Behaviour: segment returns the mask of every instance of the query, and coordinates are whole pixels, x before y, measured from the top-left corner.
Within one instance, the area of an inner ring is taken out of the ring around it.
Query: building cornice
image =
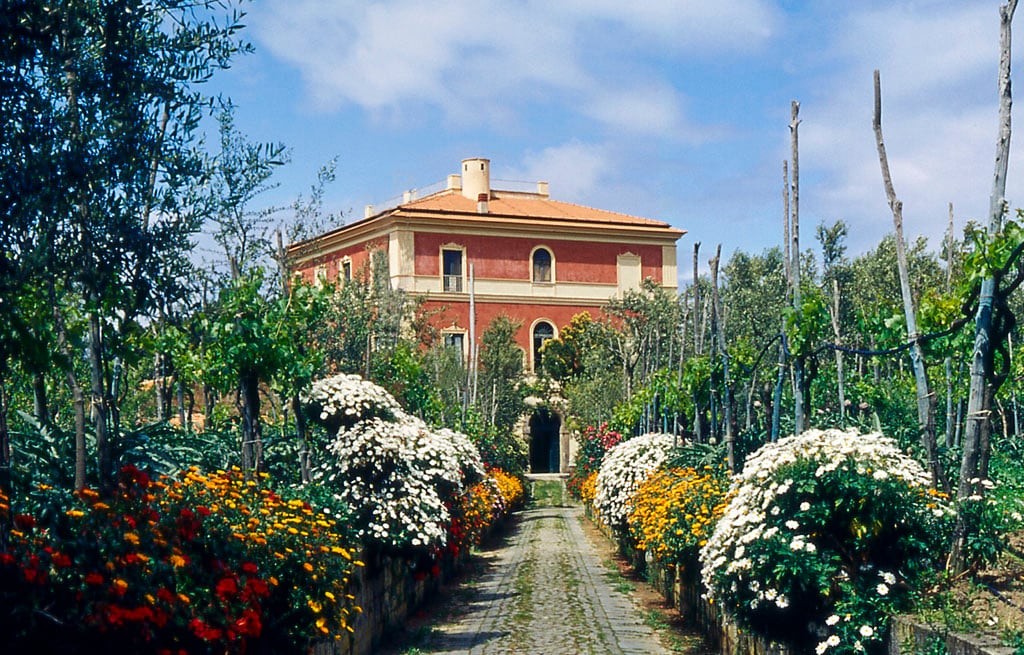
[[[292,265],[298,265],[321,256],[327,252],[355,243],[363,243],[385,238],[394,231],[403,229],[444,234],[471,236],[496,236],[526,238],[549,237],[564,241],[603,242],[626,242],[639,245],[673,245],[686,231],[668,226],[618,223],[547,217],[529,217],[447,211],[443,212],[404,207],[399,208],[337,228],[320,236],[292,244],[287,248],[287,256]]]

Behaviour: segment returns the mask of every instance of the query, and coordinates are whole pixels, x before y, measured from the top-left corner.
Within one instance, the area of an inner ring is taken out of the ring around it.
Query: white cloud
[[[841,33],[836,46],[837,52],[850,58],[856,69],[881,69],[891,98],[917,97],[948,89],[959,84],[975,85],[979,79],[994,80],[998,53],[998,10],[995,2],[944,2],[939,6],[917,3],[903,3],[853,14]]]
[[[587,115],[617,130],[621,130],[631,133],[671,135],[681,136],[690,129],[685,124],[680,96],[668,85],[655,82],[649,85],[600,90],[592,94],[583,110]],[[691,134],[691,138],[696,138],[697,134]]]
[[[529,112],[560,106],[609,130],[680,135],[685,139],[700,131],[687,125],[682,107],[685,100],[644,57],[684,48],[688,51],[746,50],[764,42],[779,21],[764,0],[740,0],[727,6],[712,2],[652,2],[629,5],[618,2],[512,2],[463,0],[443,3],[409,0],[370,3],[350,2],[338,4],[324,0],[278,0],[255,8],[252,22],[259,44],[300,70],[312,100],[324,112],[352,104],[371,112],[401,113],[409,104],[438,108],[449,121],[503,124]]]
[[[527,153],[518,167],[507,168],[499,176],[528,181],[549,181],[552,197],[572,202],[580,202],[591,193],[605,184],[609,175],[616,170],[608,146],[574,142],[549,147],[535,153]]]
[[[958,231],[968,219],[983,220],[988,205],[994,161],[997,112],[996,77],[998,62],[998,13],[995,3],[902,3],[879,10],[853,11],[842,24],[833,52],[844,66],[829,71],[830,78],[822,80],[821,93],[802,107],[801,168],[819,177],[813,186],[802,185],[802,207],[817,220],[848,219],[851,223],[851,250],[870,247],[894,227],[882,183],[871,118],[873,107],[872,69],[881,70],[883,132],[895,190],[902,203],[907,239],[926,235],[937,249],[947,225],[948,203],[953,202]],[[1015,190],[1012,182],[1007,194],[1012,197]]]
[[[573,22],[612,22],[648,39],[654,38],[658,47],[668,47],[674,50],[748,51],[759,47],[777,31],[780,21],[780,14],[771,3],[763,0],[734,0],[728,3],[717,0],[648,0],[630,3],[619,0],[564,0],[552,3],[551,10],[569,17]]]

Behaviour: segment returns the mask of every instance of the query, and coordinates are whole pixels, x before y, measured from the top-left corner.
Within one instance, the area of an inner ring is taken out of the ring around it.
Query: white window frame
[[[441,287],[441,291],[445,293],[465,293],[467,290],[467,259],[465,246],[459,244],[449,243],[441,246],[439,250],[439,264]],[[460,251],[461,259],[461,268],[456,289],[450,289],[448,284],[449,278],[455,279],[455,275],[448,275],[445,270],[445,252]]]

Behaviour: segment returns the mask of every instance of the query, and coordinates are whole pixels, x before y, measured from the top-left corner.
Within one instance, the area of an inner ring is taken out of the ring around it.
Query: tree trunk
[[[300,479],[303,484],[308,484],[312,481],[311,468],[311,451],[306,420],[298,394],[294,394],[291,398],[290,403],[296,426],[296,435],[300,442]]]
[[[32,377],[33,399],[33,412],[36,419],[40,424],[45,425],[50,422],[45,375],[40,372],[35,372]]]
[[[983,494],[985,489],[975,481],[980,478],[979,464],[985,459],[990,427],[991,400],[995,392],[991,387],[993,342],[993,308],[997,287],[995,277],[989,276],[982,281],[975,321],[975,339],[972,352],[966,421],[962,439],[963,446],[957,498],[960,502],[976,493]],[[1000,7],[999,121],[993,184],[990,200],[988,232],[991,237],[999,231],[1005,209],[1005,193],[1010,144],[1012,99],[1010,73],[1011,64],[1012,20],[1018,0],[1011,0]],[[962,572],[966,565],[964,549],[968,532],[975,528],[966,525],[962,511],[957,518],[954,534],[954,541],[948,560],[948,568],[954,574]]]
[[[86,468],[88,453],[85,432],[86,423],[84,394],[75,374],[73,363],[75,355],[68,341],[65,321],[56,300],[55,289],[51,281],[49,290],[56,332],[57,349],[66,359],[65,379],[72,398],[75,436],[74,477],[74,484],[77,491],[86,488]]]
[[[191,412],[186,410],[184,381],[179,379],[175,385],[176,389],[176,400],[179,423],[182,429],[191,430]]]
[[[90,399],[95,433],[98,461],[99,487],[104,494],[112,491],[114,479],[114,454],[109,432],[107,396],[104,382],[103,359],[103,342],[99,315],[93,310],[88,313],[88,330],[89,342],[88,355],[90,371]],[[93,298],[93,303],[98,303],[98,298]]]
[[[262,448],[261,437],[259,383],[258,376],[248,373],[241,375],[239,393],[241,402],[242,434],[242,468],[247,476],[260,471],[262,464],[261,460]]]
[[[7,377],[5,373],[7,366],[7,358],[0,362],[0,492],[11,493],[12,471],[12,453],[11,449],[8,419],[8,410]],[[0,548],[6,546],[6,538],[8,525],[1,525],[3,535],[0,539]],[[4,512],[5,518],[10,518],[11,512]]]
[[[924,355],[919,339],[914,300],[911,292],[903,232],[902,203],[897,197],[891,179],[881,127],[881,96],[879,70],[874,70],[874,114],[873,123],[883,182],[894,220],[897,260],[904,311],[907,328],[907,342],[911,345],[910,352],[917,393],[917,407],[920,438],[934,486],[949,491],[949,485],[938,456],[934,420],[934,399],[929,388]]]

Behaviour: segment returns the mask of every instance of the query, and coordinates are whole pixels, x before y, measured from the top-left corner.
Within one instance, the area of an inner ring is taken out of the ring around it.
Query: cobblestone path
[[[466,591],[465,604],[450,623],[436,625],[418,651],[425,653],[488,655],[548,655],[609,654],[622,655],[667,653],[651,629],[645,625],[629,596],[615,589],[596,551],[581,527],[582,508],[560,504],[564,489],[560,480],[536,483],[542,493],[533,509],[523,512],[515,531],[500,550],[493,551],[483,573]]]

